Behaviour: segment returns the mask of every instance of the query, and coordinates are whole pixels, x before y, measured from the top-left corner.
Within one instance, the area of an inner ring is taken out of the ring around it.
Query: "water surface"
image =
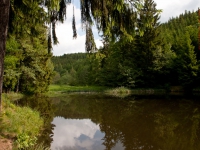
[[[163,95],[157,96],[148,95],[144,96],[133,96],[125,98],[118,98],[100,94],[69,94],[62,97],[48,98],[37,98],[23,101],[24,105],[28,105],[40,111],[40,112],[45,119],[45,128],[41,135],[40,140],[50,146],[52,150],[200,150],[200,96],[167,96]]]

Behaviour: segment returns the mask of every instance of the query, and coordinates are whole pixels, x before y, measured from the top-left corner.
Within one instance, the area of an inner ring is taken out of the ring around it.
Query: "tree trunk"
[[[20,92],[19,91],[19,76],[18,79],[16,89],[16,93]]]
[[[200,25],[199,27],[198,37],[198,41],[199,51],[200,49]],[[199,20],[198,20],[200,24],[200,10],[199,8],[198,11],[198,18]]]
[[[10,0],[0,0],[0,113],[2,109],[2,92],[3,80],[3,76],[4,68],[3,70],[4,64],[5,50],[7,33],[8,27],[9,18],[9,14]]]

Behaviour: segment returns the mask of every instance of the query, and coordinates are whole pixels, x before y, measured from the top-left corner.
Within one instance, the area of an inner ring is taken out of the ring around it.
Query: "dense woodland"
[[[134,39],[130,42],[126,36],[122,37],[116,42],[104,40],[104,46],[95,53],[85,54],[81,53],[75,54],[66,54],[62,56],[54,56],[52,60],[54,64],[56,75],[53,80],[53,83],[57,84],[80,85],[99,85],[117,87],[115,86],[138,87],[165,88],[167,89],[171,86],[182,86],[187,89],[190,89],[198,87],[200,82],[200,53],[198,37],[199,29],[198,15],[197,11],[194,12],[186,11],[175,18],[171,18],[168,22],[160,24],[159,21],[159,15],[154,10],[155,8],[148,2],[143,9],[148,10],[141,14],[140,20],[138,21],[142,28],[147,28],[145,29],[142,37],[134,30]],[[147,17],[153,17],[154,19],[153,28],[143,27],[143,20]]]
[[[113,23],[113,26],[105,25],[103,20],[99,20],[95,18],[97,22],[100,21],[98,29],[103,32],[102,38],[104,46],[97,50],[95,46],[90,23],[86,23],[86,53],[72,54],[66,54],[62,56],[52,56],[51,49],[51,39],[54,44],[58,43],[55,33],[55,24],[53,23],[51,27],[52,31],[47,27],[45,18],[39,18],[40,15],[48,16],[42,7],[29,5],[31,7],[36,7],[35,11],[31,12],[21,9],[21,5],[18,5],[11,1],[11,18],[13,17],[8,33],[8,37],[6,45],[6,53],[4,65],[3,91],[7,92],[11,91],[31,93],[41,93],[47,91],[48,87],[51,83],[55,84],[76,85],[95,85],[115,87],[120,86],[125,86],[131,88],[145,88],[149,87],[154,88],[164,88],[168,89],[171,86],[182,86],[187,89],[198,88],[200,81],[200,53],[198,37],[199,29],[199,19],[197,11],[193,12],[187,11],[175,18],[171,18],[168,22],[160,24],[159,20],[161,11],[156,9],[156,4],[151,0],[147,0],[141,5],[135,5],[136,13],[125,9],[123,16],[117,15],[128,22],[120,20],[123,25],[123,29]],[[25,19],[30,17],[34,14],[38,18],[28,21]],[[73,17],[73,25],[74,37],[76,37],[75,21]],[[60,21],[63,22],[63,14],[60,14]],[[15,16],[18,12],[19,17]],[[27,2],[26,6],[29,6]]]

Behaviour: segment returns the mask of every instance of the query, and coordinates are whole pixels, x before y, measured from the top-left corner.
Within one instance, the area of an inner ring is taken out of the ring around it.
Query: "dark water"
[[[24,101],[24,104],[31,105],[40,111],[46,119],[46,125],[40,140],[45,141],[46,144],[51,146],[51,150],[125,150],[196,150],[200,149],[200,96],[190,96],[186,97],[182,96],[135,96],[122,99],[103,95],[87,94],[70,94],[63,97],[58,97],[50,99],[46,98],[37,99],[34,105],[30,103],[34,100]]]

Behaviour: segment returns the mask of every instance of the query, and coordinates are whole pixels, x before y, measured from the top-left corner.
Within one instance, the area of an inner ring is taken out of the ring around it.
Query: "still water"
[[[43,133],[42,140],[49,144],[52,150],[200,150],[200,96],[154,96],[150,95],[146,96],[133,96],[125,98],[118,98],[104,95],[88,94],[70,94],[65,96],[48,99],[42,106],[41,102],[36,102],[38,109],[44,113],[42,114],[52,114],[46,116],[47,120],[46,129]],[[48,108],[51,112],[45,112]],[[46,107],[41,110],[40,106]]]
[[[105,134],[101,132],[99,125],[92,122],[91,119],[66,119],[62,117],[55,117],[52,123],[55,124],[55,127],[53,131],[54,135],[53,136],[53,141],[51,145],[51,149],[53,150],[60,149],[84,149],[91,150],[95,149],[102,150],[106,148],[104,147],[106,146],[102,145],[102,139],[105,135]]]

